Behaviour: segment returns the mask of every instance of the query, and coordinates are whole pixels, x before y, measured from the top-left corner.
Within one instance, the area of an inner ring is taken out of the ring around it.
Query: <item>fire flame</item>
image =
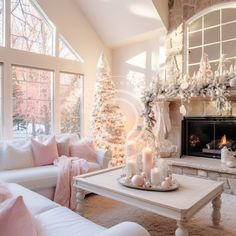
[[[228,143],[227,140],[225,133],[221,138],[219,144],[220,147],[222,147],[222,146],[227,144]]]

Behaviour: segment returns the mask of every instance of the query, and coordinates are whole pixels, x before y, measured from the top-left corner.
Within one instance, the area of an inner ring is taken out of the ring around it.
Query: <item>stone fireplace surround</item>
[[[181,122],[183,118],[179,111],[180,104],[182,103],[178,100],[170,102],[170,116],[172,127],[171,131],[168,135],[168,140],[177,145],[179,152],[178,157],[172,158],[167,158],[167,162],[172,166],[172,173],[189,175],[204,178],[220,181],[224,181],[224,192],[236,195],[236,168],[229,168],[218,159],[214,159],[198,157],[194,156],[180,156],[181,138]],[[216,111],[213,102],[199,98],[185,104],[187,111],[187,116],[217,116]],[[223,114],[226,115],[236,116],[236,102],[232,96],[232,109],[230,114]]]
[[[177,66],[176,70],[179,71],[179,75],[183,74],[184,66],[183,68],[184,54],[184,22],[197,13],[211,6],[221,3],[231,2],[231,0],[169,0],[169,32],[166,41],[167,55],[166,68],[168,72],[172,65],[173,58],[175,59]],[[192,175],[202,178],[207,178],[225,182],[224,187],[226,193],[236,194],[236,168],[229,168],[223,165],[220,160],[219,160],[198,157],[184,156],[181,158],[168,158],[168,162],[172,164],[173,173]],[[168,135],[168,139],[174,144],[178,146],[180,151],[181,141],[181,123],[182,117],[179,111],[179,108],[181,104],[180,100],[170,101],[170,116],[172,128],[170,133]],[[215,116],[217,115],[212,102],[203,100],[200,98],[191,101],[189,104],[186,104],[187,112],[187,116]],[[236,99],[232,100],[232,109],[231,114],[223,114],[225,115],[236,116]]]

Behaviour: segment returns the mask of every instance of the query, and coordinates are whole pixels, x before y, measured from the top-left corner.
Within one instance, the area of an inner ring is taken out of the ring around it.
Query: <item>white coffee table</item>
[[[169,192],[155,192],[128,188],[120,184],[117,180],[121,173],[121,168],[112,168],[74,177],[74,186],[78,189],[77,194],[77,207],[78,213],[83,214],[83,200],[85,196],[85,191],[92,192],[112,199],[126,203],[175,220],[177,221],[177,227],[175,234],[177,236],[187,236],[188,232],[186,225],[187,221],[197,212],[201,209],[208,203],[212,201],[213,210],[212,215],[212,221],[214,226],[219,226],[221,215],[220,213],[221,201],[220,197],[223,190],[223,182],[220,182],[182,175],[173,175],[175,179],[179,182],[180,186],[177,190]]]

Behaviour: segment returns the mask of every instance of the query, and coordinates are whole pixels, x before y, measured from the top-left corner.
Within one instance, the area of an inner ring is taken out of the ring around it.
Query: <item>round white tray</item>
[[[157,186],[152,186],[148,188],[136,186],[131,183],[129,184],[127,184],[126,179],[125,177],[119,177],[118,180],[119,183],[124,186],[131,188],[143,190],[152,191],[164,192],[169,191],[173,191],[179,188],[179,184],[176,179],[172,180],[172,185],[170,187],[166,188],[163,187],[159,185]]]

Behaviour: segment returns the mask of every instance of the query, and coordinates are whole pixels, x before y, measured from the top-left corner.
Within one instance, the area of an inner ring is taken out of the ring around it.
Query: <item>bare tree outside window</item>
[[[41,134],[48,134],[51,132],[52,102],[52,96],[51,91],[53,76],[53,72],[50,71],[34,69],[22,67],[12,67],[13,97],[13,136],[18,137],[35,136]]]
[[[4,10],[3,5],[3,0],[0,0],[0,44],[2,47],[3,43],[3,34],[4,36],[3,32],[4,34],[3,29],[4,29],[3,24],[4,24],[3,17],[3,8]]]
[[[43,54],[49,55],[53,55],[53,29],[51,25],[47,21],[41,12],[33,5],[31,0],[11,0],[11,47],[16,49]]]
[[[81,126],[80,128],[81,120],[81,109],[82,87],[82,76],[76,74],[64,73],[60,73],[60,93],[61,103],[60,101],[61,109],[61,132],[64,133],[77,133],[80,137],[81,133]]]

